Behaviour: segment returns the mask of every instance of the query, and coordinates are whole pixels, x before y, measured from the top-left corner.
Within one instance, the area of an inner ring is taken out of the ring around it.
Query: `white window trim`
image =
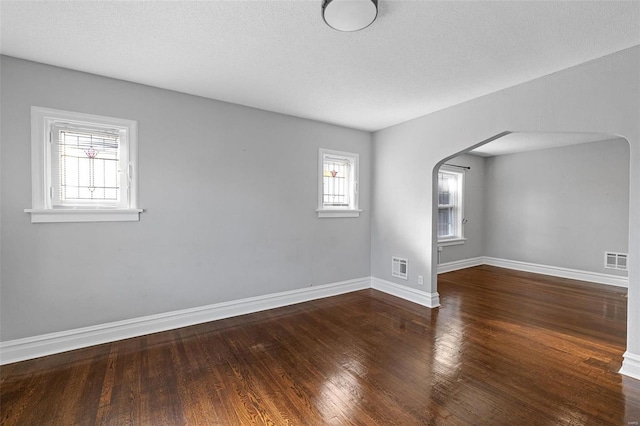
[[[96,115],[32,106],[31,111],[31,167],[32,189],[32,208],[24,211],[31,214],[31,223],[66,222],[138,221],[139,213],[144,210],[138,208],[137,173],[137,121]],[[51,182],[51,152],[49,130],[53,123],[60,121],[81,126],[92,126],[99,125],[119,128],[127,130],[127,154],[129,166],[128,175],[129,179],[128,192],[128,204],[126,208],[118,207],[95,206],[85,207],[53,207],[50,194]]]
[[[450,246],[461,245],[465,244],[467,240],[466,238],[459,238],[453,237],[451,238],[438,240],[438,245],[442,247]]]
[[[464,202],[466,185],[465,181],[466,177],[465,170],[444,165],[440,167],[439,172],[443,171],[460,175],[461,179],[458,180],[459,187],[456,195],[457,199],[458,213],[459,226],[460,234],[450,237],[443,237],[445,238],[438,237],[438,245],[442,247],[458,245],[462,245],[465,244],[467,239],[464,236],[464,225],[465,221],[464,210]]]
[[[359,154],[320,148],[318,159],[318,205],[317,212],[319,218],[348,218],[359,217],[362,210],[358,208],[359,204]],[[325,156],[329,156],[340,157],[348,160],[353,164],[352,177],[353,185],[352,202],[350,206],[346,207],[325,207],[323,201],[323,169]]]

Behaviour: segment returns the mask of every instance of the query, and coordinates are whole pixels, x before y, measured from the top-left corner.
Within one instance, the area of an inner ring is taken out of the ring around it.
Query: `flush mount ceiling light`
[[[322,11],[324,21],[331,27],[339,31],[349,32],[356,31],[366,28],[376,19],[378,11],[377,6],[378,0],[324,0]]]

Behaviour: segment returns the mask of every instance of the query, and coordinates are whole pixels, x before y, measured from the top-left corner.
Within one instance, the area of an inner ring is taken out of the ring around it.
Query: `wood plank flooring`
[[[5,425],[351,425],[412,425],[416,424],[487,425],[637,425],[640,420],[640,381],[618,375],[626,340],[626,299],[622,289],[483,266],[439,275],[440,308],[430,310],[371,289],[330,298],[7,365],[0,368],[0,424]]]

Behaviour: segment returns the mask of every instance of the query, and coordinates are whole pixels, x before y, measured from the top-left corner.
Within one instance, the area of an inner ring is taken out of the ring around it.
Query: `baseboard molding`
[[[481,265],[487,265],[533,273],[596,283],[628,288],[628,278],[612,275],[546,265],[489,257],[476,257],[474,258],[444,263],[438,265],[438,274],[449,272]]]
[[[439,293],[429,293],[409,287],[373,277],[371,279],[371,286],[372,288],[403,299],[431,308],[435,308],[440,306]]]
[[[365,289],[372,288],[426,307],[433,308],[440,306],[439,293],[430,293],[374,277],[365,277],[345,281],[284,292],[175,311],[59,332],[8,341],[0,342],[0,365],[16,362],[144,335],[256,312],[351,292]],[[506,268],[624,287],[628,287],[628,279],[607,275],[487,257],[482,257],[439,265],[438,273],[446,272],[484,264]],[[631,354],[625,360],[622,373],[634,377],[640,376],[640,358]]]
[[[640,380],[640,355],[634,354],[627,351],[623,356],[624,358],[623,362],[622,367],[619,372],[624,375]]]
[[[365,289],[371,288],[371,277],[356,279],[261,296],[142,317],[93,326],[2,342],[0,342],[0,365],[7,364],[86,347],[183,327],[290,305]]]
[[[536,264],[518,261],[488,257],[484,257],[484,264],[504,268],[553,276],[596,283],[628,288],[628,278],[605,274],[559,267],[553,266]]]
[[[484,265],[484,257],[476,257],[474,258],[466,259],[439,264],[438,263],[437,273],[439,274],[477,266]]]

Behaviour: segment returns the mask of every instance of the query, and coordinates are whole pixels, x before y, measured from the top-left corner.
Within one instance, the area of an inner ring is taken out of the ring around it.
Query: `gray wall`
[[[370,133],[358,131],[16,59],[1,57],[1,201],[1,341],[103,323],[356,278],[370,276]],[[138,120],[139,128],[139,203],[144,210],[140,222],[110,223],[31,224],[29,214],[22,212],[31,205],[30,136],[30,109],[32,105]],[[354,152],[360,154],[360,218],[317,219],[317,159],[319,147]]]
[[[627,276],[626,272],[604,268],[604,251],[627,253],[629,234],[629,144],[623,139],[605,141],[484,158],[466,154],[450,159],[448,163],[472,167],[465,172],[465,216],[469,221],[465,227],[466,244],[442,248],[440,263],[450,262],[484,256],[621,276]]]
[[[608,274],[626,275],[626,272],[604,269],[604,250],[627,253],[629,233],[629,144],[624,139],[584,144],[486,158],[485,256]]]
[[[471,169],[465,170],[464,185],[464,216],[467,222],[464,226],[464,235],[466,239],[465,243],[461,245],[443,246],[440,255],[440,263],[450,262],[484,256],[484,237],[483,235],[485,226],[484,209],[485,181],[485,161],[483,157],[465,154],[447,161],[447,163],[469,167]]]

